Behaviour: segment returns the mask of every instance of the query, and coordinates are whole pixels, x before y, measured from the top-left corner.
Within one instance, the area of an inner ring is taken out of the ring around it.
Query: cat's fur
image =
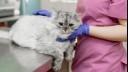
[[[19,45],[23,47],[26,47],[37,50],[38,52],[52,56],[55,58],[54,65],[54,70],[59,70],[63,61],[64,57],[64,52],[66,52],[66,59],[68,60],[72,60],[73,49],[74,43],[70,43],[70,41],[63,42],[59,42],[55,40],[58,38],[66,39],[81,23],[81,22],[78,16],[75,14],[68,12],[62,11],[58,11],[54,16],[50,18],[41,16],[25,16],[23,17],[19,20],[14,25],[11,30],[9,36],[10,34],[10,39]]]

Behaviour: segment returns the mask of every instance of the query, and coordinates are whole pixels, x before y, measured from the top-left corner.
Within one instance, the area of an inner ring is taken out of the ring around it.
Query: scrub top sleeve
[[[81,6],[81,1],[78,1],[77,4],[76,11],[77,13],[81,13],[82,8],[81,10],[81,8],[82,4]],[[84,5],[83,4],[83,6],[84,6]]]
[[[76,9],[77,14],[78,13],[80,13],[79,10],[78,6]]]
[[[108,13],[108,16],[121,19],[127,19],[127,0],[111,0],[111,2]]]

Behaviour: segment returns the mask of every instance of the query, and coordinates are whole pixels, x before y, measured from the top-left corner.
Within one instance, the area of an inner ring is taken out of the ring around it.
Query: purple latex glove
[[[51,12],[50,12],[46,10],[39,10],[35,12],[34,11],[33,15],[38,15],[50,17],[52,16]]]
[[[87,24],[80,25],[79,28],[78,28],[67,38],[70,40],[72,40],[77,39],[75,38],[81,35],[85,36],[89,35],[89,32],[90,28],[89,24],[85,23]]]
[[[67,39],[57,38],[56,41],[61,42],[71,41],[69,42],[71,43],[76,40],[71,40]]]

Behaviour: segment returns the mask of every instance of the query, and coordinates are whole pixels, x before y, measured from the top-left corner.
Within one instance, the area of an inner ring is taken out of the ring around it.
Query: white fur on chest
[[[65,52],[69,47],[70,45],[71,47],[71,43],[69,41],[65,42],[57,42],[56,39],[47,37],[44,38],[44,37],[40,40],[39,41],[37,45],[36,49],[41,51],[48,51],[53,50],[53,49],[58,51]],[[44,52],[42,52],[42,53],[43,53]]]

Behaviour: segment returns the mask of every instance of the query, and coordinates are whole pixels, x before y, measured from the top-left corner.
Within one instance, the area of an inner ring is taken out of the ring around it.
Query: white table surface
[[[23,48],[14,44],[12,44],[9,40],[1,39],[0,40],[0,72],[32,72],[37,69],[41,66],[51,60],[52,58],[48,56],[41,54],[37,53],[35,50],[31,50],[27,48]]]

